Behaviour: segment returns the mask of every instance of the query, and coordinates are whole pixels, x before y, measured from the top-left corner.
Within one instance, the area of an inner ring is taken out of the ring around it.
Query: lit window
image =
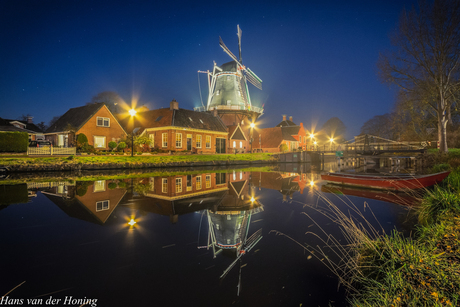
[[[240,148],[242,148],[242,141],[240,141]]]
[[[182,134],[180,133],[176,133],[176,148],[182,148]]]
[[[210,149],[211,147],[211,136],[207,135],[206,138],[206,148]]]
[[[243,175],[241,171],[240,172],[240,180],[242,180],[242,175]]]
[[[196,138],[196,146],[197,148],[201,148],[202,147],[201,143],[202,145],[202,135],[197,135]]]
[[[154,189],[154,179],[155,179],[154,177],[150,177],[149,180],[149,187],[150,191],[152,191],[153,193]]]
[[[192,175],[187,175],[186,180],[187,180],[186,183],[186,187],[187,191],[191,191],[192,189]]]
[[[106,146],[106,137],[104,136],[94,136],[94,148],[105,148]]]
[[[236,148],[236,141],[233,141],[233,148]]]
[[[162,178],[162,193],[167,193],[168,189],[167,178]]]
[[[197,176],[196,179],[196,188],[197,190],[202,188],[202,185],[201,178],[202,180],[201,176]]]
[[[181,193],[182,191],[182,178],[176,178],[176,193]]]
[[[206,175],[206,188],[210,188],[211,186],[211,175]]]
[[[168,135],[167,133],[163,133],[162,136],[162,147],[168,147]]]
[[[106,190],[105,183],[107,181],[103,180],[99,180],[94,182],[93,191],[96,192],[101,192]]]
[[[100,201],[96,202],[96,211],[101,211],[110,209],[109,208],[109,200],[103,200],[105,201]]]
[[[108,127],[110,127],[110,120],[109,118],[101,117],[97,117],[97,126]]]
[[[150,145],[149,145],[152,149],[154,146],[154,134],[149,134]]]

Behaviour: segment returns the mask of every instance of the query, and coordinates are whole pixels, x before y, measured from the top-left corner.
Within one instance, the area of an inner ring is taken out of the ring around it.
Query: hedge
[[[0,132],[0,152],[26,152],[28,147],[29,141],[28,133],[24,132]]]

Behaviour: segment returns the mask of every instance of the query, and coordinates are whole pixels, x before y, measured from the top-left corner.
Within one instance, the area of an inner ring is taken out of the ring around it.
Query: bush
[[[109,189],[113,189],[117,188],[117,183],[115,182],[110,182],[109,184],[108,182],[108,187]]]
[[[284,152],[288,150],[288,146],[285,144],[281,144],[279,147],[281,152]]]
[[[117,147],[119,150],[124,150],[127,146],[125,142],[120,142]]]
[[[113,150],[117,147],[117,143],[113,141],[111,141],[108,143],[108,147],[112,150]]]
[[[29,142],[28,133],[24,132],[0,132],[0,152],[26,152],[28,147]]]
[[[76,139],[77,143],[77,148],[83,150],[81,151],[86,151],[85,148],[85,147],[88,143],[88,140],[85,134],[81,133],[79,134],[78,134]]]

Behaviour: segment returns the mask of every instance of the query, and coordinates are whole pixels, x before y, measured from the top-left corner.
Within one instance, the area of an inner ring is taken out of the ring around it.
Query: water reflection
[[[269,234],[270,230],[280,230],[302,243],[315,244],[314,238],[306,238],[305,233],[317,231],[301,213],[307,211],[323,229],[340,236],[338,229],[307,205],[319,203],[318,192],[330,195],[345,194],[371,202],[376,198],[358,191],[334,190],[320,182],[321,167],[307,164],[283,164],[278,172],[220,171],[187,172],[136,178],[65,182],[30,183],[11,186],[0,186],[0,239],[19,248],[5,252],[0,259],[11,266],[0,265],[5,273],[19,278],[37,280],[46,272],[52,272],[47,282],[32,293],[38,295],[69,287],[65,295],[97,295],[103,305],[149,305],[151,297],[145,294],[155,289],[155,294],[164,305],[177,305],[193,301],[201,306],[230,305],[274,306],[279,305],[327,305],[331,299],[339,303],[334,306],[343,306],[345,301],[344,291],[337,292],[337,279],[324,267],[296,245]],[[387,196],[380,199],[375,213],[391,228],[404,225],[398,207],[383,202],[392,200]],[[131,301],[113,297],[113,291],[104,291],[112,288],[116,292],[132,292]],[[31,292],[19,289],[14,292],[30,297]],[[323,166],[338,169],[335,161]],[[27,257],[32,251],[37,256],[32,260]],[[177,289],[182,289],[183,295],[177,296]],[[98,288],[98,284],[105,284],[104,289]]]

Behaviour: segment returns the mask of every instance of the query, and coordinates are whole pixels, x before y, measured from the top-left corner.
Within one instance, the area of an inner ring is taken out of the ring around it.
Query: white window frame
[[[201,175],[197,176],[196,177],[196,189],[198,190],[202,189],[202,179]]]
[[[149,134],[149,139],[151,142],[151,144],[149,145],[152,149],[154,146],[155,135],[153,134]]]
[[[93,192],[102,192],[106,191],[106,180],[98,180],[94,182],[93,187]]]
[[[211,148],[211,143],[212,139],[210,135],[206,135],[206,148],[209,149]],[[208,139],[209,137],[209,141],[208,143]]]
[[[176,193],[181,193],[182,191],[182,178],[176,178],[175,183],[175,189]]]
[[[106,117],[97,117],[96,121],[96,125],[100,127],[110,127],[110,118]],[[102,124],[99,124],[99,120],[103,121],[102,122]]]
[[[101,201],[97,201],[96,204],[96,212],[98,212],[108,210],[110,209],[110,200],[105,200]],[[101,208],[99,210],[98,208],[99,204]]]
[[[205,181],[206,185],[206,188],[210,188],[211,186],[211,175],[206,175]]]
[[[182,148],[182,133],[176,133],[176,148]]]
[[[94,148],[106,148],[106,136],[93,136],[94,146]],[[103,146],[96,146],[96,138],[100,138],[103,139]]]
[[[167,193],[168,191],[168,179],[166,178],[162,178],[162,193]]]
[[[202,148],[202,135],[196,135],[196,147],[198,148]]]
[[[168,147],[168,133],[162,133],[162,146],[163,148]]]

